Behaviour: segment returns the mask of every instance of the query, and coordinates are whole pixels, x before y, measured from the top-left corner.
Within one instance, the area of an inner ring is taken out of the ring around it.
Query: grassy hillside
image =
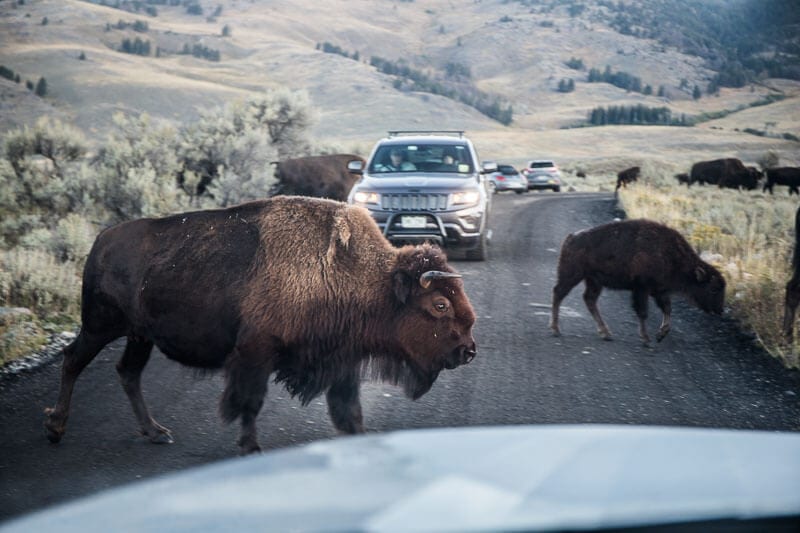
[[[192,121],[198,112],[269,88],[286,87],[308,91],[317,115],[312,134],[328,142],[366,150],[375,138],[391,128],[433,128],[466,129],[489,149],[492,157],[527,157],[543,150],[567,158],[583,156],[581,143],[554,144],[541,137],[564,139],[561,128],[579,125],[594,106],[625,105],[668,106],[676,116],[739,109],[769,94],[783,91],[790,98],[717,125],[725,129],[764,128],[764,122],[775,122],[774,132],[800,134],[797,118],[785,112],[797,104],[798,83],[758,84],[693,101],[690,90],[695,84],[704,87],[713,76],[700,57],[685,54],[654,39],[626,35],[594,16],[592,9],[573,17],[568,7],[575,2],[548,2],[549,8],[532,9],[527,3],[496,0],[457,4],[444,0],[338,2],[313,0],[258,2],[235,0],[200,2],[204,15],[190,15],[184,6],[159,6],[155,17],[77,0],[28,0],[23,4],[0,0],[0,63],[34,81],[44,75],[49,91],[42,103],[26,97],[24,85],[2,84],[2,122],[6,128],[25,123],[43,114],[60,114],[91,135],[104,136],[114,111],[142,112],[176,122]],[[394,89],[396,77],[382,74],[368,63],[373,56],[403,63],[438,80],[449,63],[469,69],[467,84],[513,107],[513,123],[507,128],[470,107],[442,96]],[[714,152],[760,151],[765,143],[744,133],[736,142],[705,126],[697,131],[664,131],[649,135],[651,145],[672,151],[687,135]],[[605,83],[585,83],[588,69],[606,67],[634,75],[655,89],[664,86],[665,97],[629,92]],[[595,158],[641,137],[637,129],[621,128],[604,145],[595,145]],[[146,57],[118,52],[124,39],[150,41],[151,55]],[[219,62],[178,54],[187,44],[220,52]],[[316,50],[319,43],[329,43],[351,53],[359,52],[359,60]],[[577,81],[574,93],[558,93],[558,82],[568,77]],[[146,22],[147,32],[116,28],[120,23]],[[777,142],[769,147],[793,157],[793,146]],[[571,69],[564,63],[574,57],[582,60],[584,70]],[[608,133],[572,133],[603,142]],[[208,17],[220,5],[220,15]],[[492,139],[503,139],[499,147]]]

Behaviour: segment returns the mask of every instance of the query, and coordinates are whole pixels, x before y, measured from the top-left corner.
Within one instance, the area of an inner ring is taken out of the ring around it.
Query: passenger
[[[391,162],[385,166],[386,171],[413,171],[417,169],[414,164],[406,160],[406,154],[404,150],[397,148],[393,148],[390,153]]]

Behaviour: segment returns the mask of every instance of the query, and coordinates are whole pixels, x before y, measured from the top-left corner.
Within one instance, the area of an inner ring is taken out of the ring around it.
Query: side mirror
[[[347,167],[349,172],[355,174],[362,174],[364,169],[363,168],[363,162],[359,160],[355,160],[348,162]]]
[[[482,166],[482,171],[481,173],[485,174],[489,174],[497,171],[497,164],[494,162],[484,162]]]

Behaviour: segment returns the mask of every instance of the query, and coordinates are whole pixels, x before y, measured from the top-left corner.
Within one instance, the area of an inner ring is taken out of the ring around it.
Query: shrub
[[[45,251],[17,249],[12,251],[0,252],[0,299],[4,306],[24,307],[33,311],[36,316],[49,320],[78,319],[80,307],[80,271],[74,263],[61,263]]]
[[[756,162],[762,170],[769,168],[774,168],[779,166],[780,156],[774,151],[771,150],[766,152],[758,158]]]

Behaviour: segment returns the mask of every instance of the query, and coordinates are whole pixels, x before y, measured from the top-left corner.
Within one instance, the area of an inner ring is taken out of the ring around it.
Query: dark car
[[[498,164],[496,172],[491,173],[488,177],[488,183],[490,190],[494,193],[505,191],[514,191],[518,194],[528,191],[528,184],[527,180],[514,166],[506,164]]]
[[[490,203],[485,174],[496,171],[496,165],[489,163],[481,167],[473,143],[460,132],[389,132],[389,136],[377,141],[364,169],[358,160],[349,167],[351,171],[362,175],[349,194],[348,202],[368,209],[389,241],[398,245],[409,243],[431,242],[448,249],[463,251],[467,259],[482,260],[486,259],[488,241],[491,234],[488,224]]]
[[[554,161],[550,160],[532,160],[522,172],[526,176],[529,190],[536,190],[549,189],[555,192],[559,192],[562,184],[561,175],[560,171]]]

